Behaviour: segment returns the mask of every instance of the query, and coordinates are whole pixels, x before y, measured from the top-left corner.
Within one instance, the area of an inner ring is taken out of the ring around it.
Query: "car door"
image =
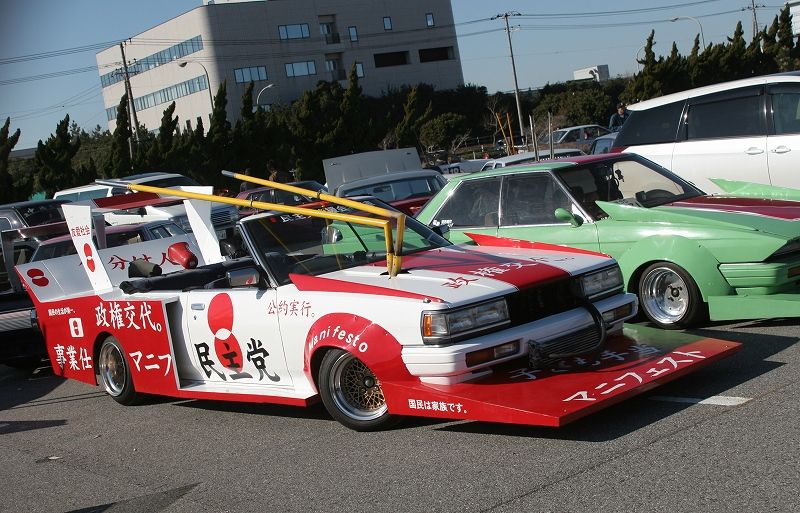
[[[767,137],[767,158],[770,178],[772,185],[793,188],[800,188],[800,83],[785,83],[768,85],[769,101],[769,111],[771,115],[772,126]]]
[[[764,86],[755,86],[702,96],[689,100],[678,139],[674,147],[670,169],[707,192],[720,191],[708,178],[721,178],[770,184],[767,166],[767,145]]]
[[[276,289],[260,289],[254,286],[229,289],[200,289],[184,292],[189,346],[187,352],[191,367],[187,369],[181,369],[181,376],[211,384],[243,388],[247,386],[292,388],[292,380],[288,371],[279,324],[280,309]]]
[[[565,189],[561,187],[550,173],[544,172],[535,173],[520,173],[504,176],[502,186],[500,208],[501,215],[498,235],[513,238],[564,245],[597,251],[599,247],[595,223],[588,222],[576,227],[555,217],[555,209],[560,208],[577,213],[578,208]],[[588,217],[584,214],[580,217]]]
[[[486,178],[464,180],[454,189],[431,220],[431,226],[449,225],[451,229],[449,238],[452,242],[457,243],[472,240],[463,233],[468,232],[490,235],[497,235],[500,209],[499,203],[501,180],[500,175]]]

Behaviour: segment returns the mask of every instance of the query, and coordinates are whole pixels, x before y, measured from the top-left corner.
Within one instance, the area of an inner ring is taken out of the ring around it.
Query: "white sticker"
[[[70,333],[73,338],[82,338],[84,333],[83,334],[82,322],[80,318],[69,318]]]

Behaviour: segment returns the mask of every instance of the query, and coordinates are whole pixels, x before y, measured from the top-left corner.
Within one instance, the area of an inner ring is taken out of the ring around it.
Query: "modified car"
[[[246,201],[261,212],[239,220],[238,228],[246,256],[230,259],[221,254],[210,219],[210,201],[240,206],[243,200],[182,191],[196,242],[180,237],[144,242],[110,250],[98,250],[92,242],[89,206],[64,207],[78,254],[16,267],[35,304],[55,374],[102,386],[118,403],[133,404],[146,394],[198,399],[273,403],[302,406],[321,400],[333,418],[356,431],[386,428],[405,416],[559,426],[700,368],[737,350],[737,343],[679,334],[667,336],[651,328],[622,326],[637,310],[636,296],[623,291],[622,276],[616,261],[600,253],[539,244],[512,247],[502,238],[477,247],[455,246],[431,229],[374,199],[350,200],[232,173],[233,177],[317,198],[321,201],[299,207]],[[132,189],[159,193],[156,188],[131,184]]]
[[[800,202],[796,201],[798,192],[766,186],[717,181],[730,190],[750,191],[747,197],[734,195],[710,196],[657,164],[638,155],[625,153],[565,158],[539,165],[523,166],[455,178],[418,213],[417,220],[434,227],[448,226],[453,241],[479,241],[487,235],[560,244],[609,254],[619,261],[627,290],[638,294],[641,309],[654,324],[664,328],[683,328],[700,325],[708,318],[718,320],[800,317]]]

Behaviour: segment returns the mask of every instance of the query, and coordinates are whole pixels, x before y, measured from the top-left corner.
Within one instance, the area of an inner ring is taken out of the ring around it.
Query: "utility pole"
[[[493,20],[501,18],[505,19],[506,31],[507,35],[513,74],[515,97],[518,117],[518,121],[520,132],[520,136],[525,142],[525,135],[521,110],[521,104],[519,94],[519,90],[512,43],[511,37],[511,33],[508,18],[512,16],[520,16],[521,14],[515,11],[510,11],[502,14],[498,14],[490,18]]]
[[[755,39],[756,35],[758,32],[758,26],[756,8],[755,0],[751,0],[753,17],[753,38]]]
[[[127,63],[124,51],[124,43],[121,41],[120,46],[123,66],[126,92],[129,100],[128,104],[129,106],[131,116],[131,120],[133,124],[132,131],[132,136],[138,141],[138,120],[134,104],[134,102]],[[133,155],[131,155],[132,160],[133,162]]]

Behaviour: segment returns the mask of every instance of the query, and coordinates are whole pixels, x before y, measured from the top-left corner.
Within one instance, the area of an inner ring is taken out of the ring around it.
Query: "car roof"
[[[502,163],[507,165],[513,163],[534,158],[535,158],[535,154],[531,151],[520,153],[486,161],[486,164],[493,163]],[[580,150],[579,148],[554,148],[554,154],[555,156],[568,154]],[[538,154],[540,158],[545,158],[549,157],[549,149],[545,149],[543,150],[539,150]]]
[[[252,194],[266,191],[271,190],[277,188],[270,186],[263,186],[259,187],[256,187],[239,192],[236,197],[242,199],[240,198],[245,198]],[[325,191],[325,187],[316,180],[300,180],[302,181],[289,182],[285,185],[297,186],[295,187],[308,188],[303,186],[309,184],[314,184],[320,188],[319,190]],[[313,188],[308,190],[314,190]]]
[[[628,110],[634,111],[643,110],[690,98],[733,89],[769,83],[790,82],[800,82],[800,72],[795,71],[747,78],[691,89],[655,98],[627,106]]]
[[[50,204],[55,205],[61,205],[68,202],[67,201],[58,199],[43,199],[41,200],[29,200],[9,203],[0,205],[0,208],[5,209],[16,209],[32,207],[42,206]]]
[[[434,176],[442,176],[439,171],[432,169],[421,169],[417,170],[391,172],[379,175],[346,182],[340,185],[336,190],[348,190],[357,186],[362,186],[388,182],[392,182],[407,179]]]
[[[507,166],[481,172],[461,175],[455,175],[450,181],[450,183],[456,183],[463,180],[477,179],[494,176],[524,172],[537,171],[544,172],[555,169],[596,162],[609,161],[613,161],[623,159],[631,160],[644,159],[644,157],[631,153],[604,153],[606,154],[587,155],[563,157],[556,160],[548,160],[537,163],[528,163],[520,165]]]

